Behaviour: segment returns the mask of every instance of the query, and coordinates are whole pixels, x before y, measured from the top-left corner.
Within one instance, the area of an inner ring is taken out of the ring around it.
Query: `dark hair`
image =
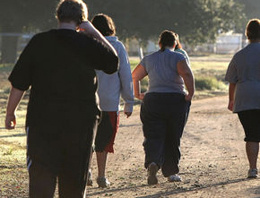
[[[74,21],[78,25],[88,18],[88,12],[86,4],[81,0],[61,0],[58,5],[56,11],[56,17],[59,21],[60,22],[69,22]]]
[[[251,19],[250,21],[249,19],[248,25],[247,23],[245,35],[247,36],[248,40],[256,40],[260,39],[260,20],[258,19]]]
[[[176,36],[174,32],[173,31],[165,30],[160,34],[159,41],[160,46],[161,44],[161,51],[164,51],[166,47],[172,47],[175,43],[177,39],[176,40]]]
[[[92,20],[92,24],[93,24],[95,28],[99,30],[103,36],[112,36],[116,34],[116,29],[113,21],[112,18],[105,14],[101,13],[100,13],[96,15],[95,15]]]
[[[176,40],[176,44],[175,49],[182,49],[182,46],[179,39],[179,35],[176,33],[175,32]]]

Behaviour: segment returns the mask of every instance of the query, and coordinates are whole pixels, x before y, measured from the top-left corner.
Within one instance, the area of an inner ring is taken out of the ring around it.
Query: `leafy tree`
[[[241,22],[244,17],[242,10],[244,8],[238,3],[236,3],[232,0],[228,1],[224,0],[184,0],[180,1],[166,0],[157,1],[159,0],[120,0],[122,1],[112,0],[108,1],[104,0],[96,0],[89,3],[92,13],[103,12],[110,15],[114,19],[117,26],[119,27],[118,32],[121,37],[124,38],[135,36],[144,40],[157,37],[162,30],[167,29],[175,31],[191,45],[204,42],[213,41],[220,30],[225,31],[231,29],[235,29],[240,26]]]
[[[45,1],[37,0],[0,0],[0,31],[3,33],[18,33],[27,32],[33,30],[34,32],[36,28],[41,29],[46,29],[51,25],[55,24],[54,14],[49,14],[54,12],[57,1],[53,0],[43,0]],[[5,34],[2,37],[1,62],[3,63],[14,62],[16,58],[17,44],[18,36],[10,36],[10,34]]]
[[[165,29],[169,29],[178,33],[181,37],[181,39],[190,45],[194,45],[200,43],[214,41],[217,34],[221,31],[233,30],[243,32],[245,24],[246,18],[244,11],[250,16],[259,12],[259,0],[202,0],[118,0],[83,0],[88,4],[90,13],[90,19],[95,14],[102,12],[111,16],[114,20],[118,28],[117,31],[121,39],[133,37],[139,38],[144,41],[157,38],[160,32]],[[0,32],[19,32],[17,33],[39,30],[45,30],[56,26],[56,21],[54,16],[56,5],[59,0],[0,0]],[[16,55],[16,49],[17,37],[12,37],[2,36],[2,51],[1,62],[14,62]]]

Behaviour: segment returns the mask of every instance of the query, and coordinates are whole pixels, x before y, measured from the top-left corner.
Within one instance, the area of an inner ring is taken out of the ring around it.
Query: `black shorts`
[[[110,153],[114,153],[114,149],[113,147],[115,139],[116,134],[118,130],[119,124],[119,113],[116,111],[109,111],[111,112],[106,111],[102,111],[101,121],[98,126],[95,141],[95,151],[100,152],[101,152],[105,151]]]
[[[245,133],[245,137],[244,141],[249,142],[260,142],[260,110],[256,109],[258,110],[249,110],[238,112],[238,115],[241,123],[244,129]]]
[[[27,126],[27,148],[28,170],[33,163],[37,163],[51,171],[54,174],[59,175],[63,172],[71,172],[81,177],[84,171],[88,168],[89,160],[90,155],[93,142],[93,137],[96,127],[96,117],[92,116],[94,117],[84,119],[84,123],[77,123],[73,117],[65,122],[60,121],[57,119],[57,124],[53,125],[46,124],[41,126]]]

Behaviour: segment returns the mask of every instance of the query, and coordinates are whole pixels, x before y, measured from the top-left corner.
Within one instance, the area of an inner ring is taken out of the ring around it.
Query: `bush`
[[[196,90],[221,90],[226,89],[227,86],[223,83],[225,82],[219,81],[215,78],[217,77],[213,77],[207,76],[209,77],[197,77],[195,78],[195,82]]]

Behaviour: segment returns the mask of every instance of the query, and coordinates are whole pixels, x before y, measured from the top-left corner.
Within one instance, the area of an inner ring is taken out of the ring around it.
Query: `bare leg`
[[[249,163],[250,169],[257,169],[257,161],[259,150],[259,143],[257,142],[246,142],[246,151]]]
[[[98,169],[98,177],[105,177],[105,172],[107,157],[107,152],[105,151],[101,152],[96,152],[97,161]]]
[[[96,152],[97,160],[98,169],[98,173],[97,182],[99,187],[104,188],[108,187],[110,186],[110,182],[106,179],[105,174],[106,163],[107,157],[107,152],[105,151],[101,152]]]

